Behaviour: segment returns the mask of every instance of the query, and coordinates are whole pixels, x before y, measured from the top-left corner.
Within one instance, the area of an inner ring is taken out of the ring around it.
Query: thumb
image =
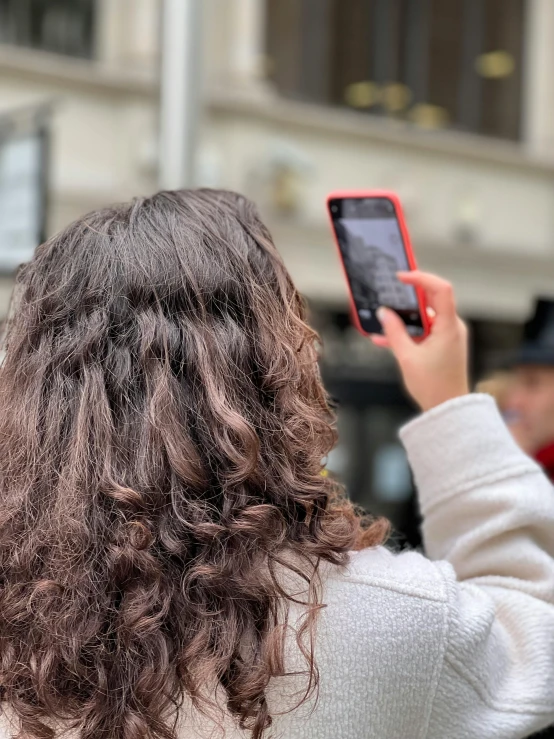
[[[404,323],[395,311],[381,306],[377,311],[377,316],[383,328],[384,333],[388,341],[390,348],[397,357],[413,347],[413,342],[407,331]]]

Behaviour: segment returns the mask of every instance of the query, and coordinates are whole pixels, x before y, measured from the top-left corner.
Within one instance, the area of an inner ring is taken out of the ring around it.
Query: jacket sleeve
[[[401,431],[419,492],[427,556],[436,561],[448,593],[449,621],[440,674],[429,719],[427,739],[458,739],[474,737],[481,739],[519,739],[554,722],[554,489],[535,463],[522,453],[512,439],[497,410],[493,399],[481,394],[450,401],[420,416]]]

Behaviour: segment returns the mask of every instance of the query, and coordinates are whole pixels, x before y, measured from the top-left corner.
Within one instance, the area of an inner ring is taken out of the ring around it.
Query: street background
[[[345,482],[352,497],[373,512],[387,514],[413,544],[419,541],[410,474],[396,436],[398,426],[413,414],[390,357],[356,334],[349,321],[346,292],[323,208],[326,195],[334,189],[383,188],[399,192],[420,266],[454,281],[461,312],[472,328],[472,361],[475,380],[483,376],[516,342],[536,296],[554,295],[554,0],[0,0],[0,321],[6,318],[15,265],[28,258],[37,242],[91,209],[165,187],[196,185],[237,189],[256,200],[298,285],[309,301],[312,319],[325,341],[322,369],[327,387],[338,404],[340,441],[327,466]]]

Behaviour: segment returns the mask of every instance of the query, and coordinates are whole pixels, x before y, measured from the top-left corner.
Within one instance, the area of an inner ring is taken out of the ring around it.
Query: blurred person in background
[[[534,316],[525,324],[523,340],[508,364],[508,369],[498,371],[477,385],[477,391],[487,393],[493,396],[514,438],[523,450],[539,462],[550,479],[554,483],[554,302],[542,299],[536,302]],[[554,726],[534,736],[544,739],[554,739]]]
[[[515,354],[511,359],[512,371],[503,400],[506,418],[513,436],[523,449],[541,465],[552,482],[554,482],[554,301],[540,298],[536,303],[534,315],[525,325],[523,340]],[[554,726],[536,736],[545,739],[554,739]]]
[[[508,422],[516,439],[525,451],[535,458],[544,469],[552,481],[554,481],[554,301],[543,299],[537,301],[535,313],[531,320],[525,325],[523,341],[515,354],[511,359],[512,375],[504,400],[504,405]]]
[[[554,720],[554,497],[543,473],[513,442],[490,396],[468,394],[467,338],[448,283],[419,271],[401,276],[402,282],[422,288],[436,316],[430,338],[415,345],[396,313],[381,309],[386,336],[374,339],[396,354],[407,388],[424,413],[401,431],[419,489],[428,559],[413,551],[396,555],[383,547],[388,525],[380,520],[364,522],[322,468],[335,439],[334,420],[319,376],[316,333],[307,325],[305,306],[252,202],[228,191],[171,191],[88,214],[40,246],[19,273],[0,374],[0,622],[2,706],[0,736],[34,739],[62,736],[84,739],[176,739],[271,736],[286,739],[461,739],[465,737],[519,739]]]
[[[495,371],[478,382],[475,388],[476,392],[489,394],[494,398],[503,416],[507,413],[507,408],[513,379],[511,371],[506,370]]]
[[[515,376],[513,371],[507,368],[500,370],[495,370],[477,383],[475,388],[476,392],[489,394],[493,397],[498,407],[514,438],[521,448],[528,453],[530,453],[528,447],[529,441],[520,421],[520,414],[513,409],[511,404],[512,392],[514,385]]]

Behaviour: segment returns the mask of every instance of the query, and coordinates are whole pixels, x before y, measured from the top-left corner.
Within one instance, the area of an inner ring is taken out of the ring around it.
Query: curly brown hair
[[[209,684],[221,686],[228,712],[257,739],[272,722],[265,694],[272,676],[285,674],[282,628],[291,598],[277,573],[280,568],[294,571],[309,586],[305,622],[296,634],[312,689],[318,683],[311,636],[320,602],[316,586],[320,561],[344,565],[349,549],[382,542],[386,528],[379,521],[366,528],[330,477],[322,476],[322,462],[335,443],[334,420],[317,369],[317,335],[306,323],[305,306],[252,202],[223,190],[170,191],[91,213],[37,248],[34,258],[18,274],[0,379],[0,680],[3,700],[20,722],[22,737],[47,739],[56,735],[51,721],[64,721],[84,739],[174,739],[177,730],[171,720],[188,694],[197,710],[210,711]]]

